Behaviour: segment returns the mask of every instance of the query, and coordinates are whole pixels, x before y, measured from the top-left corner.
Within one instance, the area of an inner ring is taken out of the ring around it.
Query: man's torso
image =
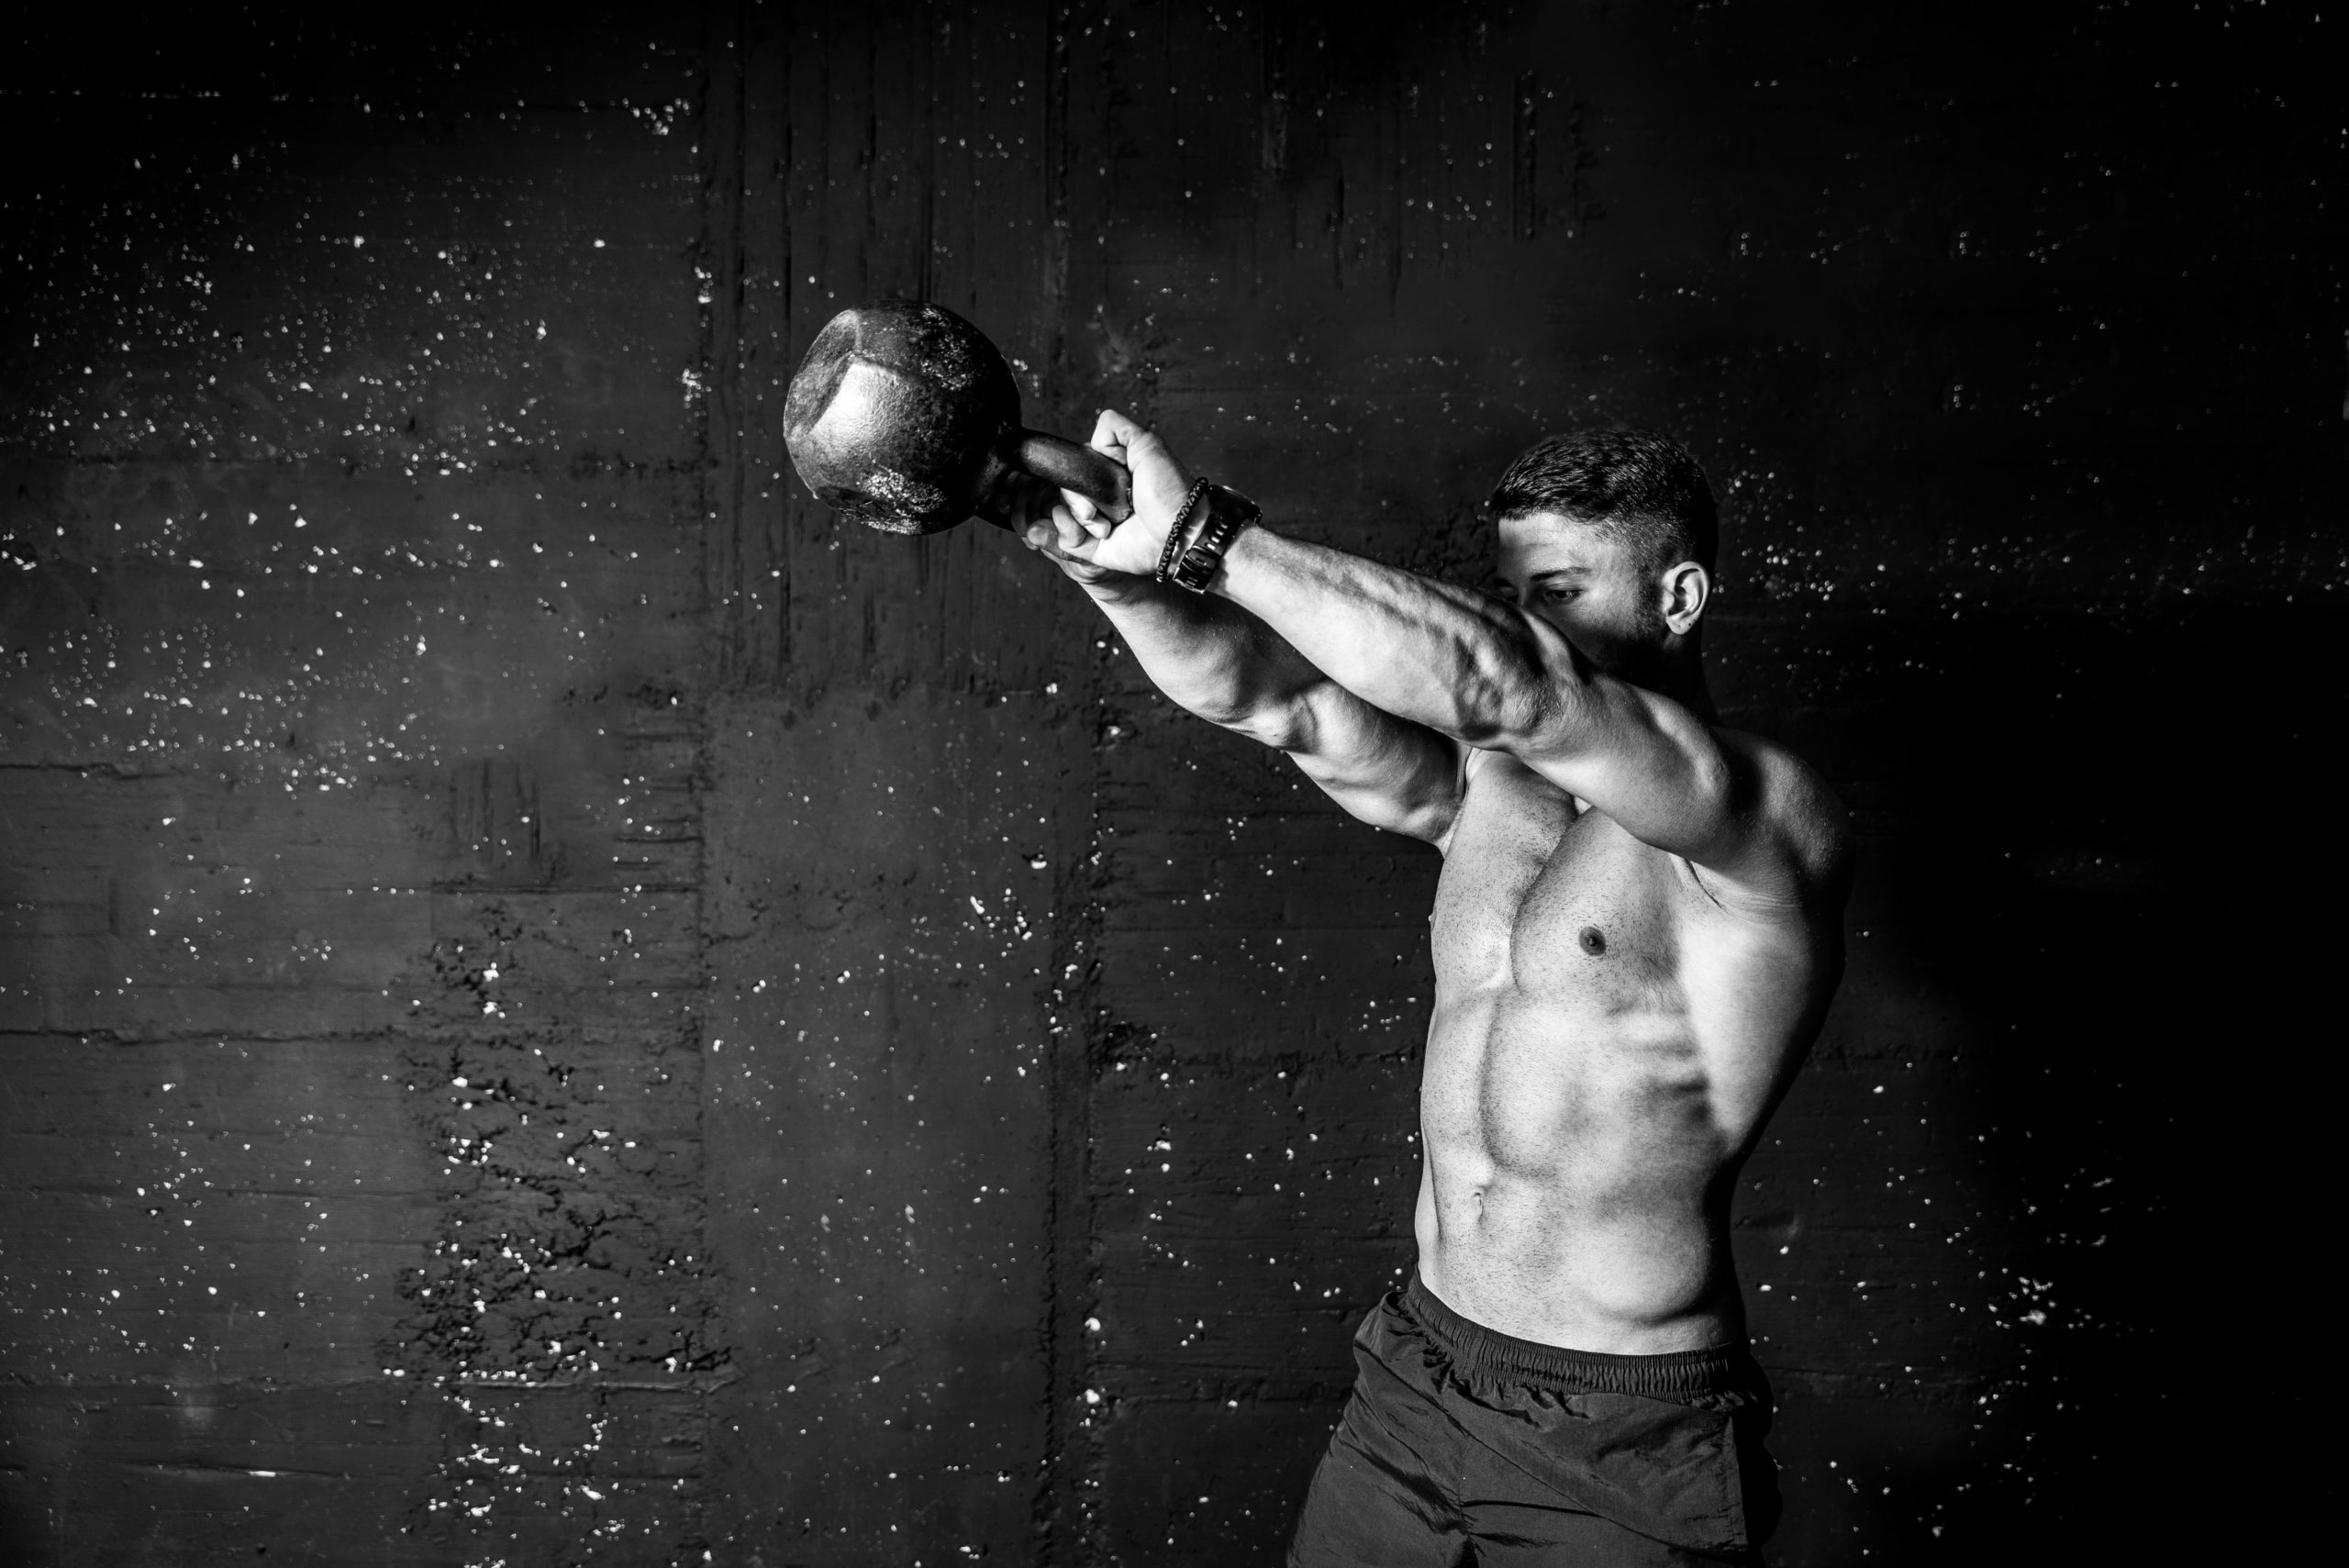
[[[1742,1310],[1726,1244],[1734,1173],[1814,1033],[1842,966],[1837,918],[1729,895],[1686,861],[1642,843],[1511,757],[1488,753],[1473,772],[1449,843],[1431,923],[1437,989],[1422,1085],[1421,1119],[1427,1156],[1417,1218],[1420,1274],[1442,1299],[1469,1318],[1516,1337],[1605,1353],[1647,1354],[1701,1348],[1742,1336]]]

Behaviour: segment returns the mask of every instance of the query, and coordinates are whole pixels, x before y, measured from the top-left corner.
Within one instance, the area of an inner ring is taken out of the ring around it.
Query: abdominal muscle
[[[1737,1171],[1817,1029],[1842,965],[1839,930],[1791,907],[1730,909],[1688,862],[1645,844],[1510,757],[1482,752],[1448,840],[1431,921],[1436,991],[1420,1095],[1425,1164],[1416,1213],[1419,1276],[1440,1299],[1470,1320],[1522,1340],[1603,1354],[1655,1354],[1704,1349],[1742,1339],[1744,1316],[1729,1246],[1730,1204]]]
[[[1740,1338],[1743,1318],[1726,1246],[1729,1148],[1714,1124],[1693,1047],[1675,1050],[1668,1040],[1620,1038],[1518,995],[1482,995],[1440,1003],[1430,1038],[1421,1102],[1426,1160],[1415,1218],[1421,1278],[1439,1298],[1471,1320],[1517,1338],[1601,1353],[1646,1354],[1700,1349]]]

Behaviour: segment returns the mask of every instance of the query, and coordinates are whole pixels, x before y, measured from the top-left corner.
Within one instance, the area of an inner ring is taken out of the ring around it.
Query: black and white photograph
[[[2349,552],[2349,0],[743,0],[350,7],[195,1],[173,6],[21,6],[0,32],[0,1568],[2026,1568],[2316,1561],[2342,1492],[2331,1397],[2342,928],[2334,881]]]

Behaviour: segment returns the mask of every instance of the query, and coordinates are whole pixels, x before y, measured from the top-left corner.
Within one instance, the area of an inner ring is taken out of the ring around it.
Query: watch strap
[[[1205,594],[1220,567],[1230,543],[1244,528],[1261,518],[1261,507],[1237,493],[1218,485],[1208,490],[1207,523],[1174,568],[1171,578],[1177,585],[1196,594]]]

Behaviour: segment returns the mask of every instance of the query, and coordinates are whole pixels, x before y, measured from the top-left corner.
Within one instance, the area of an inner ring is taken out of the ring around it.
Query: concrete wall
[[[779,394],[808,336],[841,303],[913,292],[972,316],[1016,359],[1033,423],[1074,433],[1115,402],[1306,535],[1476,581],[1483,490],[1531,437],[1581,420],[1655,423],[1692,441],[1726,503],[1715,681],[1734,722],[1780,735],[1830,771],[1864,827],[1852,978],[1749,1177],[1737,1232],[1792,1506],[1776,1562],[2072,1562],[2147,1538],[2254,1556],[2328,1484],[2278,1426],[2311,1418],[2307,1294],[2330,1003],[2308,896],[2343,584],[2342,26],[2310,8],[1448,7],[934,4],[497,16],[229,12],[17,20],[1,54],[0,582],[0,1548],[25,1563],[1271,1563],[1345,1386],[1350,1324],[1405,1267],[1432,853],[1348,822],[1271,757],[1172,713],[1054,573],[978,528],[915,542],[841,530],[787,478]]]

